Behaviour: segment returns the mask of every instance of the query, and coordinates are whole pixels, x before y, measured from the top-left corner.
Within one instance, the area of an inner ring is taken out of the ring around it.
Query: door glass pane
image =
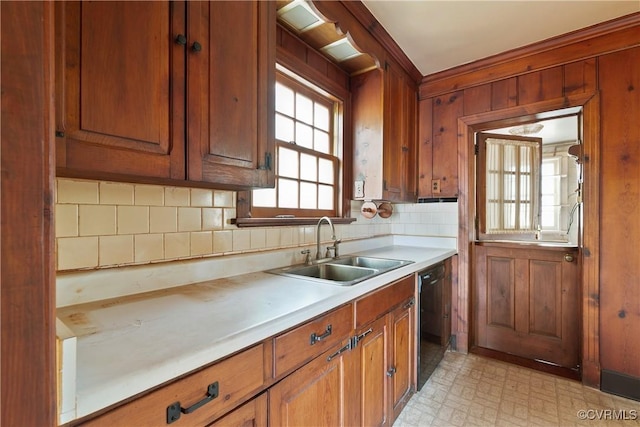
[[[278,179],[278,205],[283,208],[298,208],[298,182],[286,179]]]
[[[317,158],[318,157],[306,154],[301,154],[300,160],[301,164],[300,173],[300,178],[306,180],[313,181],[317,181]]]
[[[278,165],[279,175],[281,176],[293,178],[298,178],[298,154],[296,151],[281,147],[280,147],[278,151]]]
[[[301,182],[300,185],[300,207],[304,209],[317,209],[317,186],[316,184]]]

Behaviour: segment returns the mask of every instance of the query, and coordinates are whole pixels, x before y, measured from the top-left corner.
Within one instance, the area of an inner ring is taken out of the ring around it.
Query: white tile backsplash
[[[250,252],[259,252],[295,247],[312,247],[316,240],[316,226],[273,227],[242,229],[230,222],[236,215],[235,201],[236,193],[231,191],[198,189],[58,178],[57,182],[56,227],[58,271],[116,267],[191,258],[198,258]],[[444,237],[457,237],[458,221],[458,203],[393,204],[394,214],[386,219],[379,216],[369,219],[362,216],[360,210],[362,202],[354,201],[351,205],[351,217],[356,220],[350,224],[335,224],[336,236],[344,242],[389,235]],[[330,241],[330,228],[324,223],[321,228],[321,239],[323,249]],[[103,239],[98,246],[98,238],[115,235],[120,239]],[[95,236],[97,239],[80,239],[84,236]]]

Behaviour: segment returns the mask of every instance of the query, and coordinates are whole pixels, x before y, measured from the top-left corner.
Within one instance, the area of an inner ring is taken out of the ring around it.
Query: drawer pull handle
[[[219,383],[216,381],[208,386],[207,390],[206,395],[203,399],[197,402],[191,406],[187,408],[182,408],[179,401],[175,402],[167,407],[167,424],[170,424],[179,419],[182,413],[186,414],[190,414],[204,405],[218,397],[219,393]]]
[[[328,325],[326,328],[325,332],[323,334],[319,335],[315,332],[311,334],[310,339],[310,345],[313,345],[318,342],[330,336],[332,332],[332,325]]]

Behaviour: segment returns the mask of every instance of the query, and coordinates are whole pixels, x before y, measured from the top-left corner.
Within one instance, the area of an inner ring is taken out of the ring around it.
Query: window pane
[[[515,228],[515,203],[506,203],[503,205],[504,215],[503,213],[504,229],[506,230],[510,230]]]
[[[325,185],[319,185],[318,189],[319,193],[318,202],[318,209],[324,209],[331,210],[335,208],[333,204],[334,198],[333,187]]]
[[[313,132],[312,127],[296,121],[296,137],[295,141],[297,145],[312,149],[313,147]]]
[[[306,180],[313,181],[317,181],[317,158],[318,157],[306,154],[301,154],[300,161],[301,165],[300,172],[300,178]]]
[[[326,159],[320,158],[319,161],[319,174],[318,181],[323,183],[330,184],[334,184],[334,163],[331,161]]]
[[[293,117],[294,113],[294,91],[279,83],[276,83],[276,93],[275,97],[276,103],[276,111],[280,112]]]
[[[312,100],[298,93],[296,96],[296,118],[309,124],[313,124],[313,104]]]
[[[253,193],[252,202],[254,206],[265,207],[276,207],[276,188],[269,188],[265,189],[254,190]]]
[[[298,208],[298,185],[297,181],[288,180],[286,179],[278,179],[278,203],[279,207],[286,208]]]
[[[276,113],[276,138],[285,142],[290,142],[294,140],[294,121],[286,117]]]
[[[321,129],[325,131],[329,130],[330,117],[330,113],[328,108],[321,104],[315,103],[314,120],[314,126]]]
[[[296,151],[281,147],[280,147],[278,151],[278,175],[281,176],[293,178],[298,178],[298,154]]]
[[[330,151],[329,135],[325,132],[315,129],[314,132],[314,150],[324,153],[328,154],[332,154]]]
[[[304,209],[317,209],[317,185],[309,183],[301,182],[300,185],[300,207]]]

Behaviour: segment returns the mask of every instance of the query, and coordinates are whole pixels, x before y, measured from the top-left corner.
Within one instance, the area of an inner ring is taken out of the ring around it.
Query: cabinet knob
[[[392,376],[396,373],[396,369],[397,368],[393,367],[386,372],[388,373],[386,373],[388,377],[394,377]]]
[[[202,50],[202,46],[199,42],[195,41],[192,45],[192,47],[191,47],[194,52],[198,52]]]
[[[175,43],[180,45],[185,46],[187,42],[186,36],[182,34],[178,34],[175,39]]]
[[[574,256],[571,254],[565,254],[564,257],[565,261],[568,262],[573,262],[574,260]]]

